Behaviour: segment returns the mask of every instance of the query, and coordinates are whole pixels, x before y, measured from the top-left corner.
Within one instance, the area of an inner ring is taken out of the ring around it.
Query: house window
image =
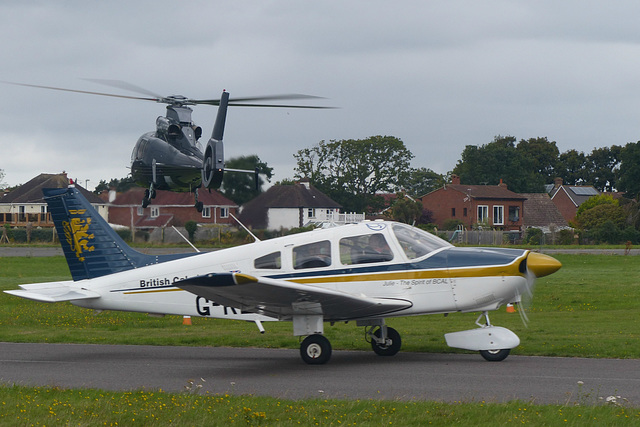
[[[494,206],[493,209],[493,224],[496,225],[504,225],[504,206]]]
[[[520,218],[520,207],[518,206],[509,206],[509,221],[516,222],[518,222]]]
[[[140,205],[138,208],[137,206],[137,216],[143,216],[144,212],[144,207],[143,209]]]
[[[47,210],[47,206],[46,205],[42,205],[41,207],[40,205],[40,213],[42,214],[46,214]]]
[[[313,208],[308,208],[308,214],[307,212],[308,218],[315,218],[316,214],[315,209]]]
[[[455,217],[456,215],[456,210],[455,208],[451,208],[451,217]]]
[[[159,215],[159,207],[150,207],[150,217],[153,218],[157,218]]]
[[[466,217],[468,216],[468,212],[466,207],[464,208],[463,209],[463,216]]]
[[[229,216],[229,208],[227,207],[221,207],[220,210],[220,218],[228,218]]]
[[[204,206],[202,212],[202,217],[205,218],[211,218],[211,208],[208,206]]]
[[[488,206],[486,205],[478,205],[477,212],[477,222],[480,223],[484,222],[488,220]]]

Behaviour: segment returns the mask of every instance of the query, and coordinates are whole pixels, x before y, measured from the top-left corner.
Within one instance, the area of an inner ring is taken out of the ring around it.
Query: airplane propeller
[[[518,301],[518,312],[525,327],[528,327],[529,319],[526,312],[531,306],[536,279],[542,277],[546,276],[555,272],[561,268],[561,263],[554,258],[537,252],[530,252],[525,262],[525,271],[526,285],[524,295],[519,292],[516,295],[516,301]]]
[[[142,97],[101,92],[72,89],[7,81],[2,81],[2,83],[20,86],[87,94],[113,97],[157,102],[177,106],[197,105],[201,104],[208,105],[220,105],[220,98],[212,99],[192,99],[179,95],[161,96],[141,87],[120,80],[98,79],[84,79],[84,80],[139,93],[146,96]],[[281,108],[327,109],[332,109],[336,107],[287,104],[275,104],[253,103],[261,101],[275,101],[305,99],[326,99],[321,97],[301,94],[278,94],[274,95],[234,98],[229,100],[229,106],[258,107]]]

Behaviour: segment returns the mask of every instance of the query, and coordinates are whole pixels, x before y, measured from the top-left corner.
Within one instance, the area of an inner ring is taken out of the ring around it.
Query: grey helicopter
[[[223,137],[228,106],[286,108],[325,109],[334,107],[303,105],[264,104],[259,102],[301,99],[322,99],[321,97],[299,94],[289,94],[236,98],[230,98],[229,92],[224,90],[219,99],[192,99],[179,95],[161,96],[140,87],[118,80],[84,79],[90,81],[139,93],[147,96],[132,96],[4,81],[4,83],[21,86],[113,97],[157,102],[166,104],[166,115],[156,118],[156,130],[143,134],[136,143],[131,154],[131,174],[136,184],[146,188],[141,207],[147,208],[156,195],[156,190],[167,190],[177,192],[193,192],[195,196],[195,208],[201,213],[203,209],[203,203],[198,200],[198,188],[219,189],[225,172],[254,173],[257,188],[259,170],[225,169]],[[201,104],[218,106],[217,112],[211,137],[203,148],[200,139],[203,129],[192,121],[192,106]]]

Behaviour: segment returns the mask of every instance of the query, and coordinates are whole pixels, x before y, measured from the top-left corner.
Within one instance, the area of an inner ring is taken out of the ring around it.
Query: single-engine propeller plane
[[[308,364],[323,364],[331,358],[331,344],[323,334],[326,322],[353,322],[363,327],[374,352],[383,356],[392,356],[401,349],[400,333],[384,323],[390,317],[463,312],[480,312],[475,328],[444,335],[449,346],[478,351],[488,361],[502,361],[521,340],[511,331],[491,324],[488,313],[531,293],[535,278],[554,273],[562,266],[555,258],[526,250],[497,248],[458,248],[431,234],[405,224],[385,221],[372,221],[297,234],[206,253],[154,256],[139,253],[125,244],[74,186],[43,190],[74,280],[21,285],[19,290],[4,291],[10,294],[37,301],[52,302],[68,301],[78,306],[98,310],[119,310],[151,313],[225,318],[254,321],[262,329],[262,320],[292,321],[294,336],[306,337],[299,348],[302,359]]]
[[[146,208],[156,196],[156,190],[166,190],[178,192],[195,192],[195,208],[201,213],[203,206],[198,200],[198,188],[216,189],[220,187],[224,172],[240,172],[254,174],[257,187],[259,170],[250,171],[225,168],[223,138],[228,106],[287,108],[326,109],[330,107],[288,104],[265,104],[264,101],[280,101],[300,99],[320,98],[315,96],[296,94],[287,94],[267,96],[231,98],[228,92],[224,91],[219,99],[192,99],[179,95],[161,96],[134,85],[117,80],[87,79],[94,82],[117,87],[145,95],[144,97],[123,95],[11,82],[3,82],[9,84],[62,91],[157,102],[167,104],[165,116],[159,116],[156,120],[156,130],[143,134],[136,143],[131,155],[131,174],[138,185],[147,188],[141,205]],[[192,106],[201,104],[219,106],[211,137],[204,148],[199,140],[203,129],[192,122]]]

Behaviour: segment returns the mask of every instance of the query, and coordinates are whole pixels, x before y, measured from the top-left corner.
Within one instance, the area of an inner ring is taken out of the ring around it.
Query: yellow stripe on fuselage
[[[449,269],[411,270],[388,272],[327,276],[321,276],[287,279],[289,281],[301,284],[328,283],[366,282],[373,281],[402,280],[444,278],[483,277],[510,276],[525,277],[519,270],[519,264],[525,256],[518,258],[509,265],[474,267],[461,267]]]

